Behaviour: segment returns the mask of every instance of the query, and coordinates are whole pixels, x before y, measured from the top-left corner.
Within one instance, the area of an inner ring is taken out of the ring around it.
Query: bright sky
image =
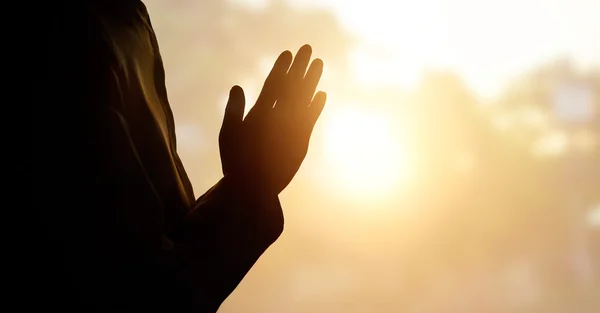
[[[600,65],[600,0],[372,0],[368,1],[348,0],[284,0],[300,8],[319,6],[333,11],[344,26],[358,37],[359,43],[352,55],[350,64],[357,80],[364,85],[400,85],[409,87],[418,81],[420,72],[429,67],[448,68],[460,74],[476,92],[485,97],[493,97],[511,80],[531,68],[563,56],[569,56],[578,66]],[[402,153],[402,145],[389,132],[380,130],[389,121],[383,112],[371,112],[364,108],[359,113],[342,109],[345,105],[323,117],[325,154],[330,161],[329,170],[338,172],[335,182],[328,185],[343,187],[345,194],[364,194],[368,191],[384,191],[388,187],[397,185],[397,180],[406,180],[412,175],[406,171],[413,165]],[[544,153],[560,149],[565,142],[555,133],[535,148]],[[266,5],[271,0],[229,0],[259,8]],[[357,131],[366,138],[353,133]],[[392,167],[395,163],[399,168]]]
[[[345,26],[358,35],[363,44],[354,56],[354,65],[358,75],[365,83],[394,83],[409,84],[415,81],[419,71],[427,66],[442,66],[455,69],[482,95],[495,95],[506,81],[526,69],[558,56],[569,55],[583,66],[600,65],[600,0],[405,0],[377,0],[363,1],[341,0],[287,0],[297,6],[319,6],[331,9]],[[270,0],[234,0],[260,6]],[[377,53],[377,60],[371,59]]]
[[[562,56],[570,56],[575,63],[583,66],[600,65],[600,0],[369,0],[228,0],[234,3],[247,5],[259,9],[271,1],[285,1],[299,8],[319,7],[331,10],[337,17],[340,23],[356,36],[358,43],[350,57],[350,66],[356,80],[364,86],[409,85],[416,83],[421,71],[429,67],[448,68],[458,73],[482,96],[494,96],[512,79],[527,70]],[[330,91],[328,106],[320,120],[314,140],[315,156],[327,170],[315,166],[313,176],[325,171],[332,180],[320,179],[326,186],[338,188],[344,197],[358,200],[348,195],[366,195],[370,198],[384,198],[385,193],[393,194],[398,185],[410,185],[410,180],[420,176],[410,142],[397,137],[412,137],[405,129],[390,129],[389,125],[403,124],[398,121],[400,114],[395,110],[396,105],[364,103],[357,99],[357,105],[351,105],[352,91],[341,88],[333,83],[330,89],[326,73],[320,85]],[[199,150],[214,151],[209,140],[199,140],[203,128],[198,125],[178,125],[178,132],[181,154],[195,160]],[[556,130],[544,138],[532,149],[543,154],[557,153],[567,146],[567,136]],[[262,78],[253,75],[246,81],[236,82],[244,86],[249,104],[254,101],[262,85]],[[534,112],[525,117],[544,126],[544,119]],[[275,56],[270,56],[264,65],[264,76],[270,69]],[[227,93],[225,89],[220,112],[224,112]],[[573,100],[573,93],[568,93],[568,98]]]
[[[460,146],[440,158],[456,164],[456,171],[448,170],[439,175],[440,184],[427,184],[430,175],[427,161],[422,161],[428,145],[414,145],[417,141],[430,136],[414,136],[413,117],[398,108],[399,99],[393,97],[387,102],[385,94],[370,101],[371,90],[336,85],[335,75],[327,75],[328,66],[319,87],[328,92],[328,103],[313,133],[309,153],[293,183],[280,195],[286,211],[286,233],[274,248],[270,248],[223,306],[219,312],[300,312],[401,311],[384,307],[389,303],[403,304],[396,300],[403,273],[399,264],[407,255],[420,261],[421,238],[431,242],[440,235],[437,212],[448,204],[461,203],[454,197],[464,197],[461,186],[469,186],[479,174],[476,150]],[[410,85],[418,79],[419,72],[428,67],[445,67],[456,71],[481,95],[492,96],[513,77],[548,60],[567,55],[584,66],[600,63],[600,0],[240,0],[228,0],[253,6],[258,9],[270,1],[286,1],[298,6],[317,6],[331,9],[344,26],[358,37],[358,45],[351,55],[351,66],[357,80],[367,85]],[[211,187],[221,176],[217,138],[222,115],[212,123],[177,122],[178,150],[198,194]],[[181,41],[162,43],[167,68],[169,93],[175,110],[202,102],[202,93],[193,88],[198,84],[193,75],[201,75],[191,64],[198,61],[197,48],[183,55],[174,52],[184,48]],[[552,129],[544,116],[533,110],[524,110],[521,118],[550,132],[531,148],[538,154],[552,155],[568,146],[567,136],[559,130]],[[147,0],[159,38],[177,37],[177,32],[195,24],[172,24],[180,17],[177,10],[161,10],[161,6],[177,6],[174,1]],[[232,82],[245,87],[247,111],[254,102],[276,55],[266,57],[263,74],[250,73],[248,79]],[[600,225],[600,207],[587,217],[592,225]],[[352,299],[349,309],[336,309],[332,304]],[[219,112],[224,112],[228,89],[224,87]],[[213,114],[210,102],[201,105],[202,114]],[[483,277],[496,295],[495,277]],[[447,305],[442,295],[427,303]],[[582,133],[579,141],[582,148],[589,142],[587,134]],[[452,291],[465,292],[461,280]],[[578,90],[567,90],[568,99],[579,94]],[[458,270],[460,280],[470,277]],[[573,116],[581,111],[564,111]],[[513,286],[522,296],[527,293]],[[179,68],[172,64],[186,64]]]

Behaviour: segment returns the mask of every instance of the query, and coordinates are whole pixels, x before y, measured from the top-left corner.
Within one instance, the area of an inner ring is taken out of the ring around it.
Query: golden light
[[[324,151],[325,161],[330,172],[334,178],[333,185],[347,197],[353,198],[360,197],[379,197],[394,191],[402,180],[410,177],[408,169],[410,164],[395,130],[389,118],[381,112],[358,108],[345,108],[335,112],[328,117],[325,124]]]
[[[416,86],[420,77],[420,72],[421,68],[418,63],[411,59],[398,58],[398,56],[392,53],[383,51],[378,51],[378,49],[357,49],[350,57],[354,77],[362,86],[383,86],[388,85],[399,86],[407,88],[412,88]]]
[[[532,147],[532,151],[535,155],[540,156],[549,157],[561,155],[568,147],[568,137],[566,133],[562,131],[558,130],[554,130],[549,132],[538,140]]]

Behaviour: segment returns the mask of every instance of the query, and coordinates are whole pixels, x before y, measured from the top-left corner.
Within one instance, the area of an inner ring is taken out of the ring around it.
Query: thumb
[[[225,111],[223,122],[223,128],[229,128],[230,126],[234,126],[240,123],[243,119],[244,112],[245,108],[245,98],[243,89],[239,86],[236,85],[231,88],[229,95],[229,98],[226,106]]]
[[[222,126],[219,135],[219,147],[223,172],[223,175],[227,173],[233,165],[239,149],[239,140],[245,107],[245,96],[242,88],[237,85],[231,88],[228,101],[225,110]]]

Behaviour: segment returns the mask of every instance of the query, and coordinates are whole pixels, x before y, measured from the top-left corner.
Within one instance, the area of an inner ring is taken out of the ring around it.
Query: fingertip
[[[298,51],[298,54],[308,54],[308,55],[312,54],[312,47],[308,44],[304,44],[303,47],[302,45]]]
[[[312,63],[313,63],[314,66],[317,66],[322,68],[324,64],[324,63],[321,58],[318,58],[314,59]]]
[[[286,50],[280,54],[279,59],[283,61],[283,60],[287,60],[292,61],[290,60],[294,57],[293,56],[291,52],[292,51]]]
[[[278,73],[288,68],[289,68],[290,64],[292,63],[293,57],[292,53],[288,50],[284,50],[279,56],[275,62],[271,73],[275,72]]]
[[[319,102],[322,102],[324,104],[327,98],[327,93],[323,91],[318,91],[320,92],[317,92],[316,96],[319,100]]]
[[[314,113],[318,115],[323,108],[326,102],[327,98],[327,94],[322,91],[318,91],[315,95],[310,105],[311,111],[316,112]]]
[[[245,98],[243,90],[239,85],[234,85],[230,90],[229,98],[227,103],[226,110],[226,114],[232,114],[239,115],[240,110],[243,115],[243,112],[245,105]]]
[[[324,108],[326,100],[327,95],[324,91],[320,91],[316,93],[314,98],[309,108],[309,113],[311,121],[311,131],[322,112]]]
[[[234,85],[230,90],[230,95],[241,94],[243,94],[243,88],[238,85]]]

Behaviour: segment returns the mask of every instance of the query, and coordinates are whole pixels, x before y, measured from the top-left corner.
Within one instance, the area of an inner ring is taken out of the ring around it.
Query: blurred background
[[[600,17],[600,0],[423,0],[419,1],[265,0],[146,0],[166,67],[168,92],[176,120],[179,151],[198,196],[222,178],[217,139],[229,88],[236,83],[246,89],[247,109],[252,105],[275,58],[282,50],[296,51],[302,44],[311,43],[315,56],[324,59],[325,69],[320,88],[328,92],[328,103],[314,131],[308,156],[293,183],[280,196],[287,219],[284,234],[263,256],[218,312],[309,313],[364,312],[471,312],[600,313]]]

